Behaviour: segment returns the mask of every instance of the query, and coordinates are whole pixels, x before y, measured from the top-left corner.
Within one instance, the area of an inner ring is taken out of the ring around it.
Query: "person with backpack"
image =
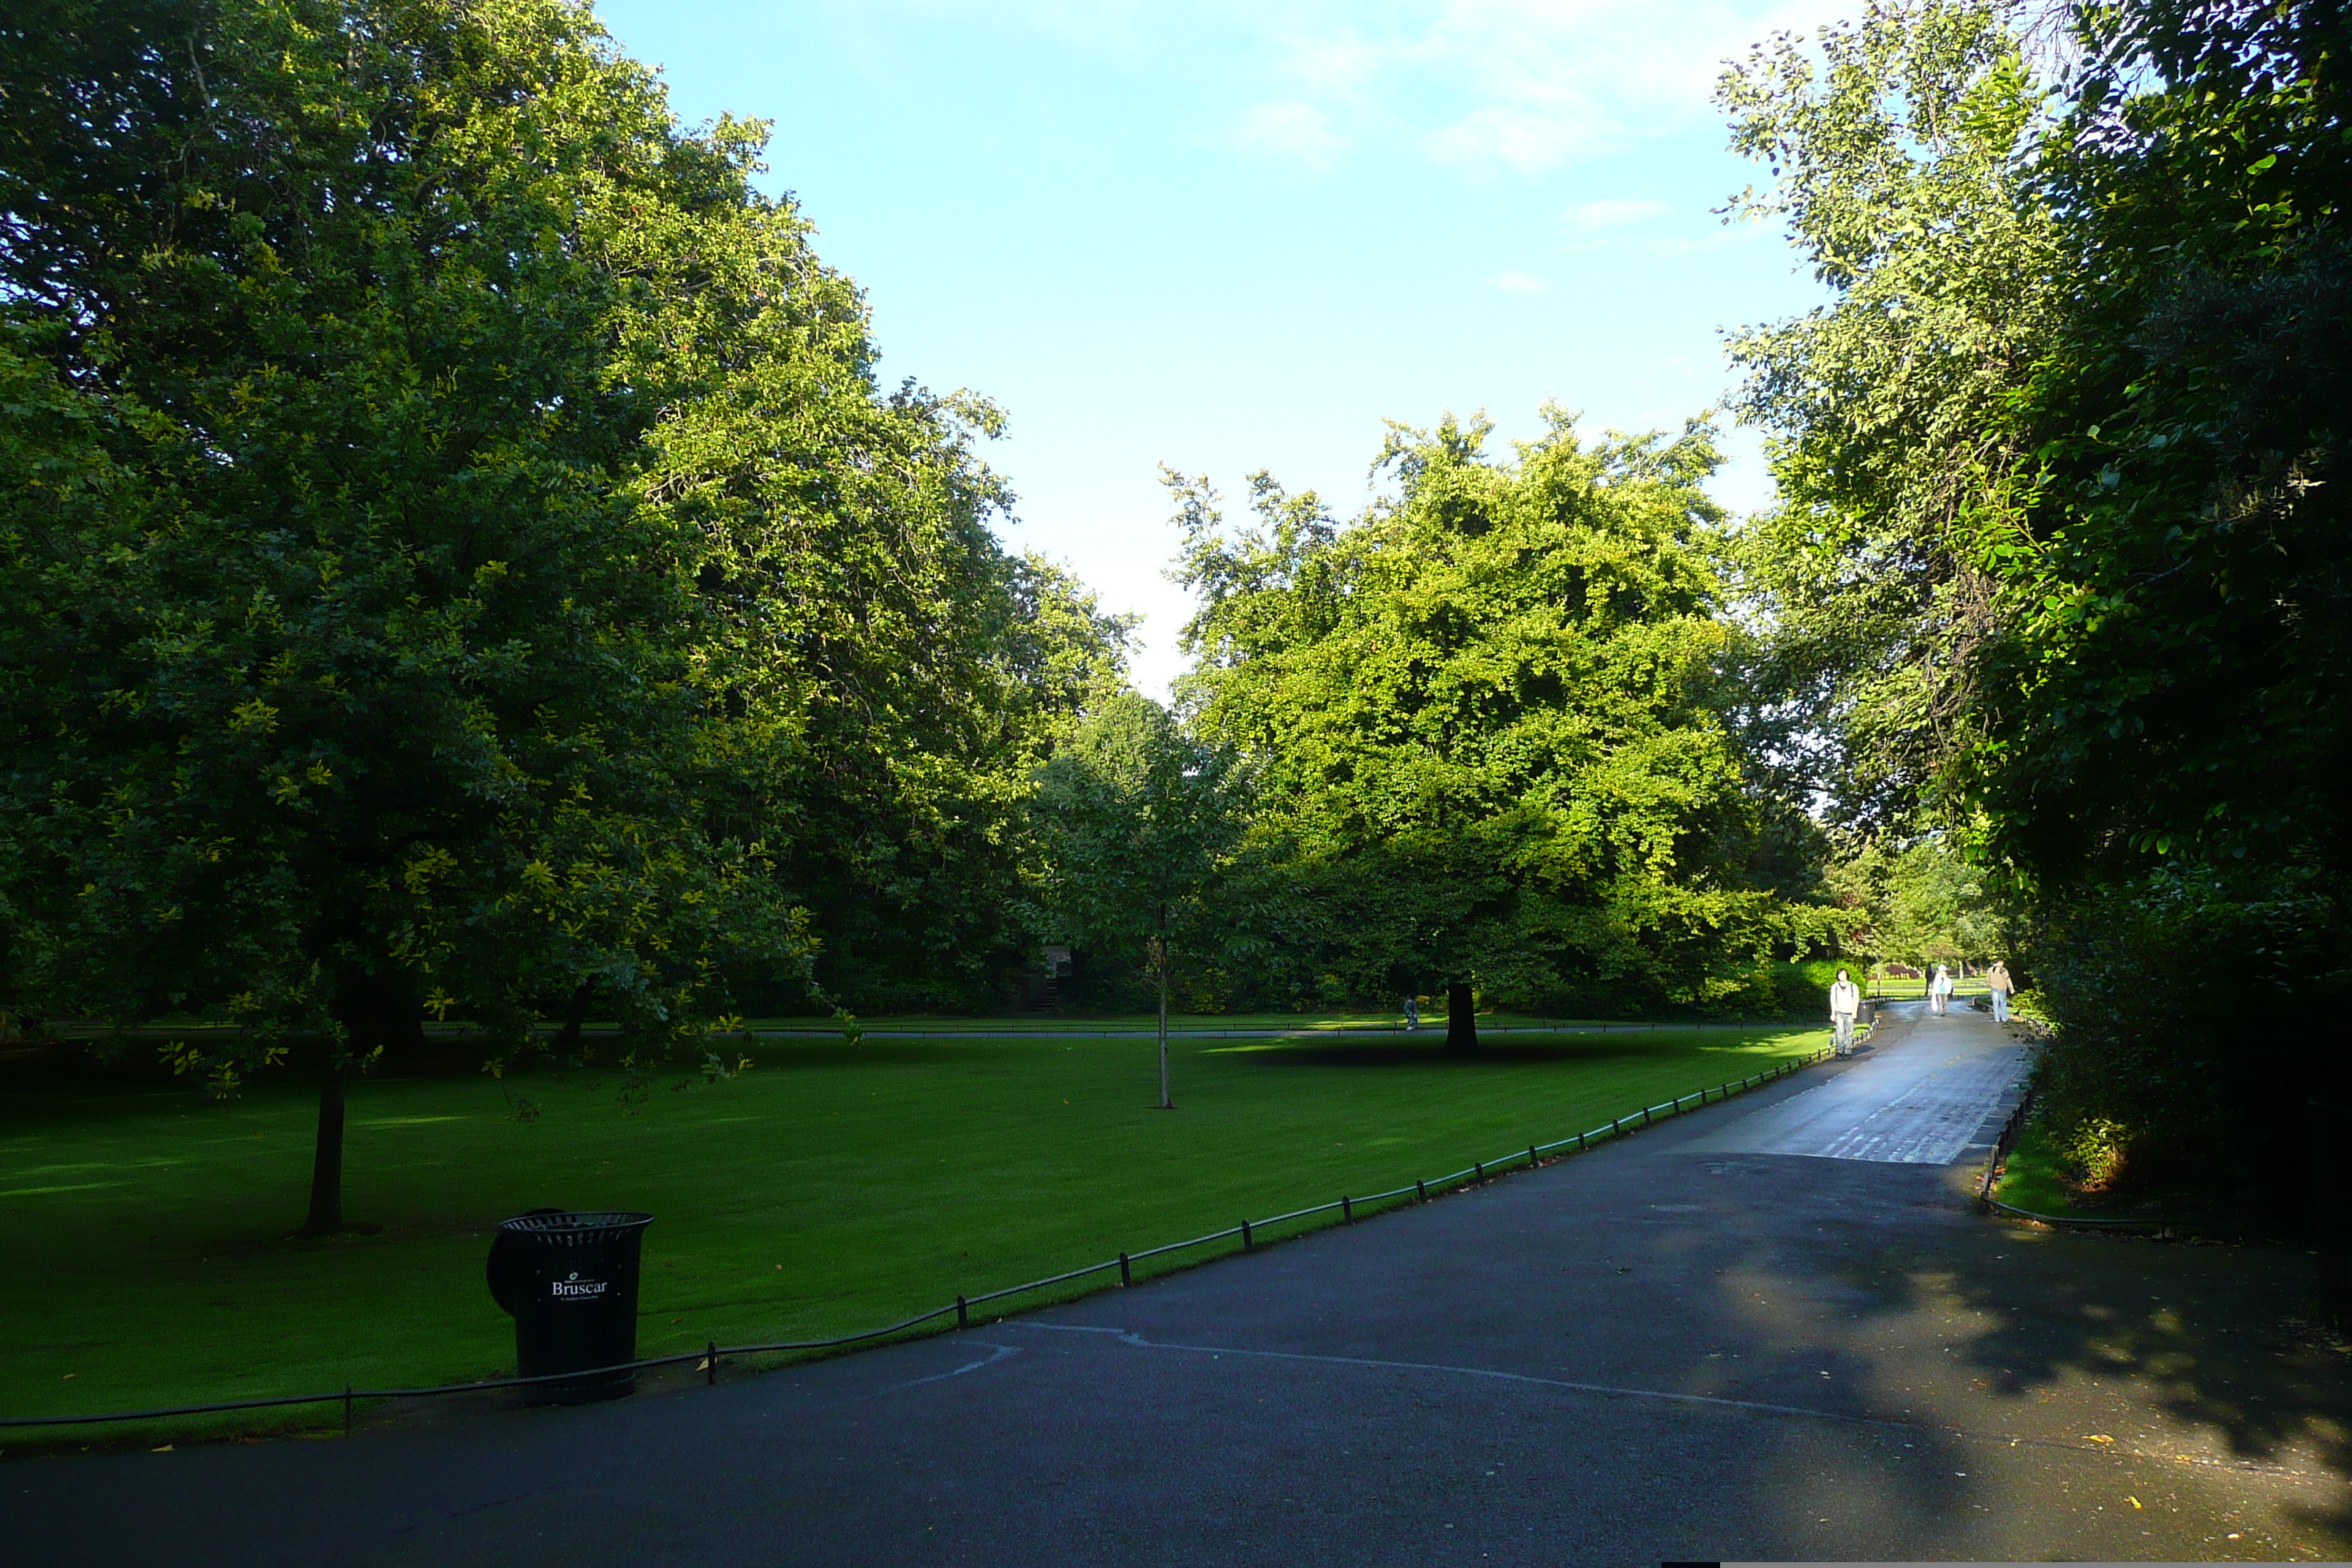
[[[1997,959],[1986,973],[1993,1018],[1998,1024],[2009,1021],[2011,994],[2016,987],[2004,963]]]
[[[1855,1026],[1861,1000],[1860,989],[1851,979],[1847,970],[1841,968],[1829,993],[1831,1016],[1834,1033],[1835,1055],[1840,1058],[1851,1057],[1853,1053]]]

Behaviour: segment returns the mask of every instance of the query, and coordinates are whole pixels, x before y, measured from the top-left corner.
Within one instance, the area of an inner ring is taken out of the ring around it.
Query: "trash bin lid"
[[[499,1231],[512,1235],[527,1235],[556,1238],[576,1238],[596,1234],[642,1227],[653,1222],[654,1215],[635,1211],[536,1211],[499,1222]]]

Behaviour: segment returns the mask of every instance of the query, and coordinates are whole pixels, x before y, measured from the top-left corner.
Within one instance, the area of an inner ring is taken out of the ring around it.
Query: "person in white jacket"
[[[1938,963],[1930,985],[1932,1010],[1937,1016],[1948,1015],[1949,1000],[1954,991],[1954,984],[1947,967]]]
[[[1830,1009],[1835,1039],[1835,1054],[1840,1058],[1850,1057],[1853,1049],[1855,1026],[1861,1001],[1860,989],[1852,980],[1847,970],[1841,968],[1837,973],[1837,979],[1830,989]]]

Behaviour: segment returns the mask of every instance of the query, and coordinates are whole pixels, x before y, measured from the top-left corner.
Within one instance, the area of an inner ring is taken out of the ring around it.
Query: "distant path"
[[[1946,1019],[1924,1018],[1899,1051],[1865,1048],[1854,1068],[1761,1111],[1740,1119],[1687,1145],[1693,1152],[1770,1153],[1908,1163],[1949,1164],[1975,1142],[1990,1114],[2023,1079],[2028,1051],[1986,1016],[1958,1006]]]
[[[325,1440],[0,1464],[0,1560],[35,1564],[639,1565],[646,1564],[1629,1564],[1671,1559],[1976,1561],[2352,1557],[2346,1356],[2294,1326],[2305,1259],[2291,1250],[2117,1243],[1977,1218],[1967,1206],[1971,1159],[2000,1112],[1991,1072],[1964,1091],[1963,1059],[2000,1060],[1990,1023],[1969,1016],[1887,1025],[1860,1063],[1817,1069],[1531,1173],[1024,1318],[704,1389],[688,1378],[610,1405],[504,1414]],[[1953,1116],[1981,1112],[1958,1163],[1934,1164],[1944,1112],[1895,1116],[1927,1091]]]

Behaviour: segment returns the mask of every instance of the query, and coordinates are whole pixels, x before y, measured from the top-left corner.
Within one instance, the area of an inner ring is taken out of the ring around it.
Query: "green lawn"
[[[2173,1222],[2190,1229],[2236,1230],[2247,1217],[2231,1212],[2228,1194],[2181,1179],[2158,1184],[2140,1183],[2112,1191],[2084,1191],[2075,1183],[2066,1163],[2039,1115],[2033,1115],[2021,1129],[1992,1195],[2004,1205],[2061,1220]]]
[[[222,1106],[166,1085],[82,1083],[0,1095],[0,1226],[12,1253],[0,1281],[0,1415],[101,1411],[341,1387],[428,1384],[510,1372],[511,1327],[488,1299],[481,1268],[492,1221],[540,1205],[649,1209],[640,1354],[737,1341],[811,1338],[876,1326],[949,1300],[1302,1205],[1408,1183],[1753,1072],[1822,1044],[1822,1030],[1760,1028],[1496,1039],[1474,1060],[1449,1060],[1429,1041],[1180,1041],[1173,1049],[1177,1112],[1156,1112],[1150,1041],[987,1040],[761,1043],[754,1069],[726,1084],[656,1094],[641,1115],[623,1116],[609,1073],[509,1079],[542,1113],[519,1121],[497,1084],[480,1077],[373,1078],[354,1088],[349,1113],[348,1211],[381,1232],[332,1243],[287,1241],[307,1189],[313,1100],[301,1083],[264,1083]]]
[[[1000,1036],[1098,1036],[1109,1031],[1149,1035],[1157,1026],[1150,1016],[1095,1016],[1079,1014],[992,1016],[927,1015],[859,1016],[857,1025],[867,1034],[915,1033]],[[1402,1013],[1318,1013],[1170,1015],[1171,1033],[1261,1031],[1339,1034],[1364,1030],[1394,1031],[1406,1026]],[[1757,1026],[1753,1019],[1734,1023],[1703,1023],[1687,1020],[1633,1021],[1483,1012],[1477,1017],[1482,1033],[1512,1034],[1586,1029],[1603,1032],[1730,1029],[1751,1033]],[[839,1034],[841,1024],[823,1016],[782,1016],[746,1020],[754,1032]],[[1447,1020],[1442,1010],[1423,1010],[1419,1032],[1442,1037]]]
[[[2064,1179],[2063,1162],[2038,1117],[2032,1117],[2021,1129],[1992,1195],[2000,1201],[2032,1213],[2058,1216],[2073,1213],[2072,1189]]]
[[[1924,977],[1881,976],[1864,981],[1864,994],[1884,999],[1923,999],[1927,994],[1927,978]],[[1954,976],[1954,996],[1964,997],[1983,994],[1989,989],[1982,976],[1972,975],[1966,977]]]

